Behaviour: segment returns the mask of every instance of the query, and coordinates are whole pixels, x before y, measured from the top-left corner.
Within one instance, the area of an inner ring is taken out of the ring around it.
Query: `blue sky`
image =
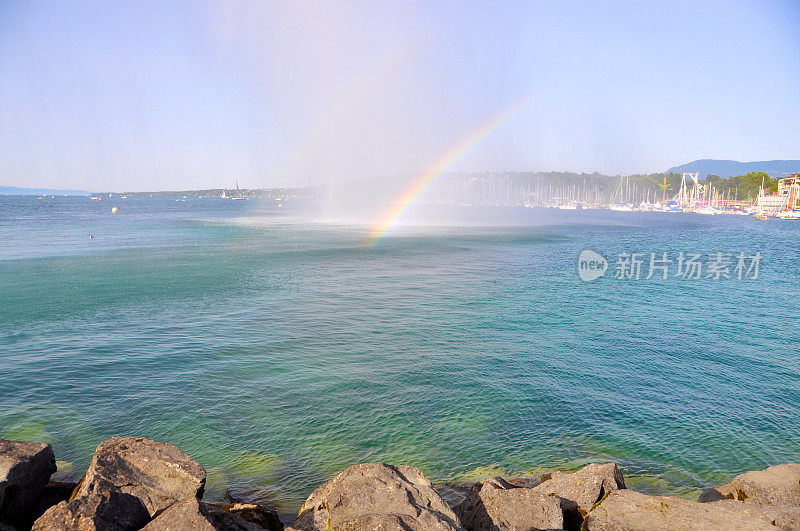
[[[424,171],[478,127],[520,100],[528,104],[454,164],[454,170],[557,170],[619,172],[657,171],[698,158],[749,160],[800,158],[800,2],[357,2],[16,2],[0,1],[0,185],[119,190],[174,189],[231,186],[234,180],[247,187],[291,185]]]

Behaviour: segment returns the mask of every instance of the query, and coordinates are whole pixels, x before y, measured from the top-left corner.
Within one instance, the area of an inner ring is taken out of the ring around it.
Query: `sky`
[[[608,174],[660,171],[701,157],[743,160],[800,159],[800,1],[658,2],[331,1],[15,2],[0,0],[0,185],[119,191],[240,187],[296,186],[420,172],[435,166],[469,138],[468,147],[447,161],[451,171],[598,171]]]

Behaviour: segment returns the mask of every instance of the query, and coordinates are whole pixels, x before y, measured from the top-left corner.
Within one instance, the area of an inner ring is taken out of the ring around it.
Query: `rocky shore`
[[[784,464],[736,476],[730,483],[703,492],[698,501],[648,495],[626,489],[624,476],[615,463],[591,464],[573,473],[555,472],[521,487],[500,477],[454,488],[460,494],[448,503],[419,469],[410,466],[369,463],[352,466],[310,494],[293,522],[283,522],[274,508],[250,503],[216,504],[201,501],[207,476],[202,466],[175,446],[139,437],[114,437],[99,445],[85,474],[77,485],[49,481],[56,469],[53,451],[49,444],[0,440],[0,531],[45,530],[239,530],[443,530],[656,530],[689,529],[800,530],[800,464]]]

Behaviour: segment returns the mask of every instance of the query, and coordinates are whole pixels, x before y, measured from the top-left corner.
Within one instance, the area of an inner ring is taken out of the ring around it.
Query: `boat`
[[[242,196],[240,190],[238,186],[238,179],[236,182],[236,195],[229,198],[232,200],[246,200],[246,198]]]
[[[698,214],[711,215],[716,215],[722,213],[721,211],[711,207],[698,207],[700,208],[696,208],[693,212]]]
[[[609,210],[616,211],[620,211],[631,212],[634,210],[632,206],[625,204],[614,204],[609,206]]]
[[[768,218],[762,209],[762,201],[765,195],[764,192],[764,179],[762,176],[762,184],[759,190],[759,195],[757,201],[757,210],[754,215],[755,219],[764,221],[768,220]]]
[[[779,219],[792,220],[796,220],[800,219],[800,211],[796,210],[787,210],[775,214],[774,218],[775,217]]]

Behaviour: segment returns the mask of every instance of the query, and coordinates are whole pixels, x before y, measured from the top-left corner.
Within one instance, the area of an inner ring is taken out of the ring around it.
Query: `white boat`
[[[634,210],[632,206],[624,204],[614,204],[616,205],[611,205],[609,206],[609,210],[616,211],[620,211],[631,212]]]
[[[800,211],[794,210],[789,210],[781,212],[775,214],[774,217],[781,219],[792,220],[796,220],[800,219]]]
[[[709,215],[716,215],[721,213],[722,212],[718,210],[710,207],[701,207],[694,210],[694,212],[698,214]]]

